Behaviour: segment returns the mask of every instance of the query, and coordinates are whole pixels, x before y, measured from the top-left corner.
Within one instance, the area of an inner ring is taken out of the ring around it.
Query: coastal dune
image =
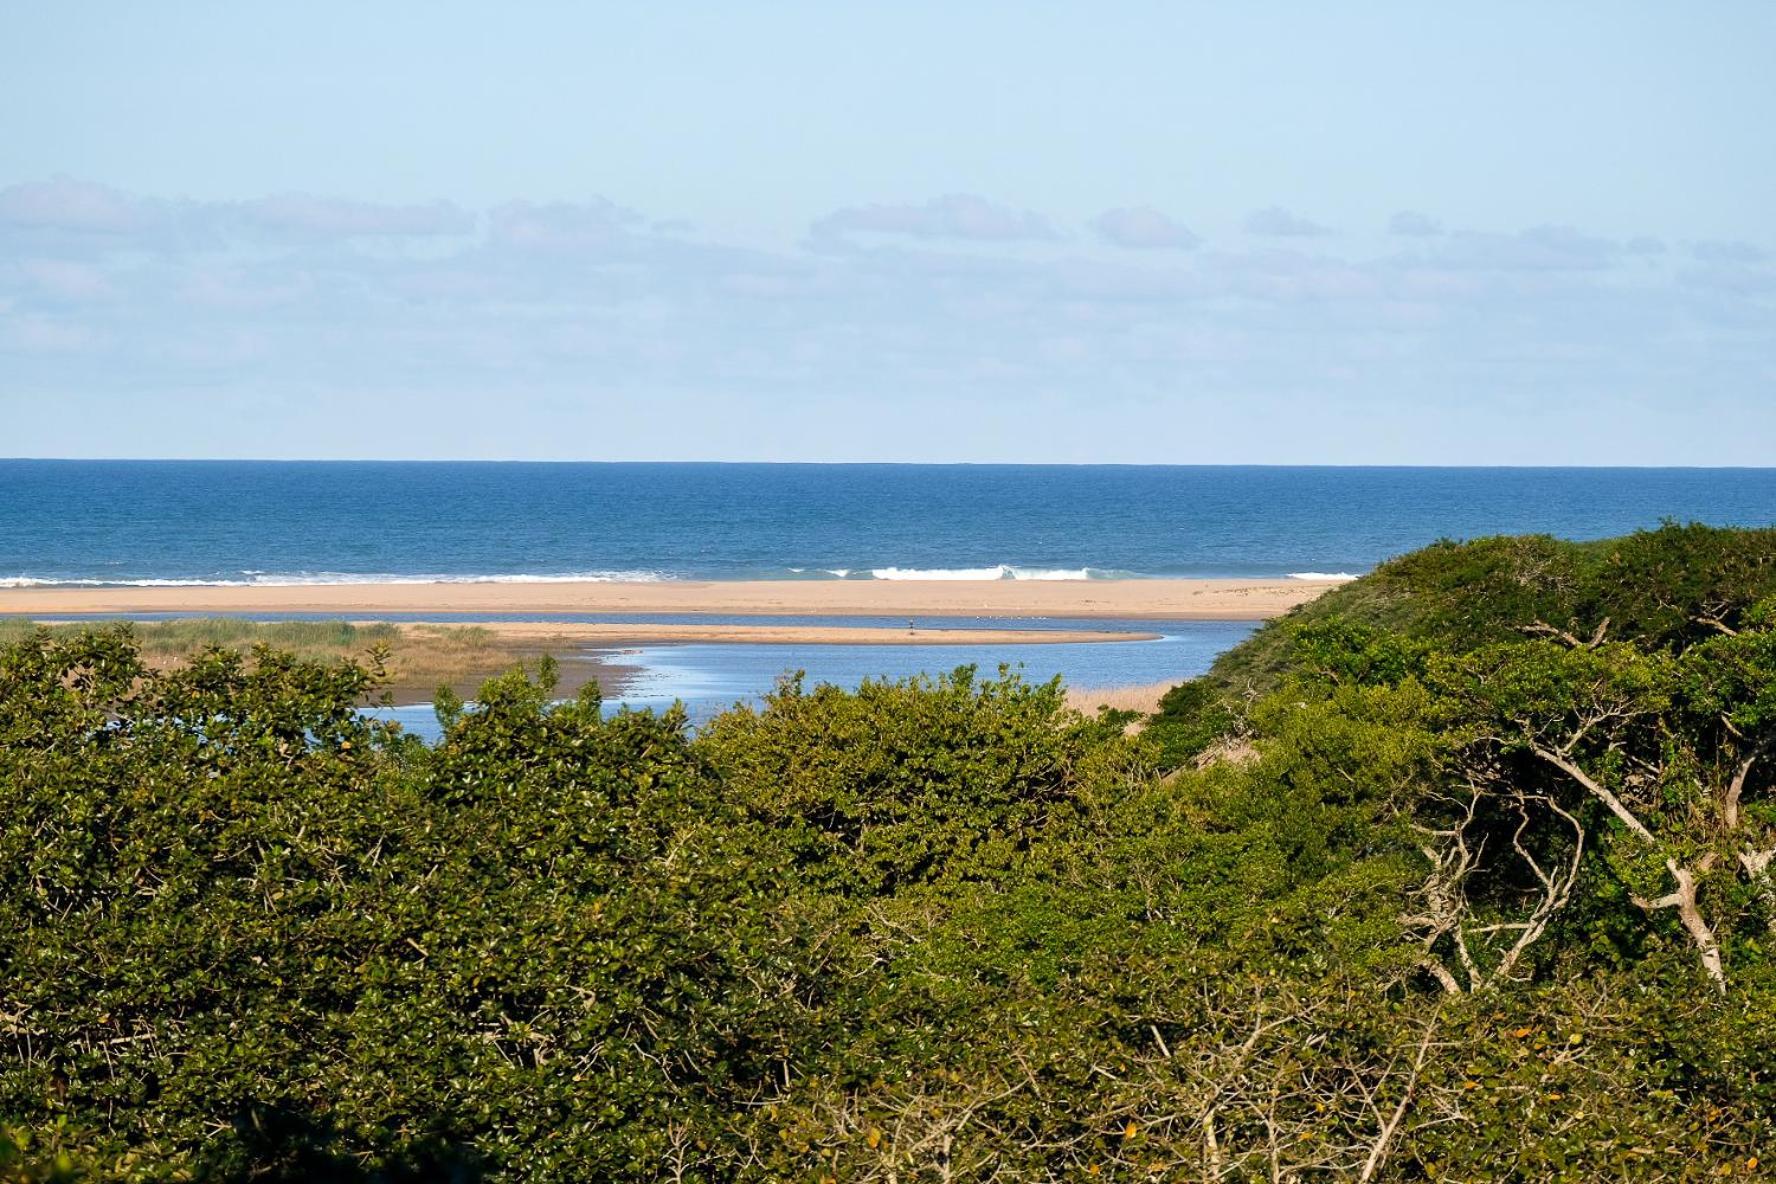
[[[867,616],[917,615],[1205,620],[1257,620],[1276,616],[1310,600],[1341,581],[1297,579],[1132,579],[1064,581],[1002,580],[823,580],[376,584],[137,587],[129,586],[0,588],[0,614],[43,616],[85,613],[325,613],[369,618],[378,614],[603,613]]]

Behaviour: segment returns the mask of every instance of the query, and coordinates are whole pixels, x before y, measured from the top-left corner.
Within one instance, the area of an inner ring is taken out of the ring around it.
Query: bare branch
[[[1703,917],[1697,905],[1697,887],[1693,872],[1677,863],[1675,859],[1667,859],[1667,868],[1678,886],[1674,892],[1651,901],[1638,897],[1632,898],[1636,905],[1648,911],[1665,908],[1677,909],[1679,918],[1696,948],[1704,969],[1721,994],[1726,994],[1727,986],[1720,948],[1714,933]]]
[[[1358,1178],[1359,1184],[1373,1180],[1384,1165],[1395,1135],[1409,1108],[1436,1029],[1439,1015],[1432,1015],[1417,1050],[1414,1062],[1401,1096],[1391,1116],[1384,1122]]]
[[[1522,927],[1517,940],[1501,959],[1492,976],[1492,981],[1509,981],[1518,962],[1533,943],[1542,937],[1551,921],[1567,904],[1581,871],[1585,834],[1583,827],[1574,816],[1550,799],[1537,795],[1533,800],[1539,801],[1561,817],[1573,831],[1573,847],[1564,867],[1552,873],[1546,872],[1522,843],[1522,835],[1531,822],[1522,797],[1515,803],[1520,817],[1520,824],[1513,836],[1512,845],[1543,887],[1543,897]]]
[[[1463,989],[1459,982],[1443,963],[1434,957],[1427,956],[1423,962],[1424,968],[1434,977],[1448,994],[1463,994]]]
[[[1725,795],[1722,810],[1722,821],[1724,828],[1730,831],[1738,827],[1740,819],[1740,806],[1749,777],[1756,763],[1768,750],[1776,738],[1765,738],[1739,765]]]
[[[1773,861],[1776,861],[1776,849],[1742,851],[1737,857],[1755,887],[1769,914],[1769,926],[1772,932],[1776,932],[1776,882],[1773,882],[1770,869]]]
[[[1569,631],[1538,620],[1531,624],[1518,626],[1519,631],[1529,635],[1559,641],[1573,649],[1594,649],[1603,644],[1611,623],[1611,619],[1605,616],[1589,640],[1583,640]]]
[[[1531,624],[1518,626],[1519,630],[1528,635],[1560,641],[1571,648],[1583,648],[1584,643],[1569,631],[1555,627],[1539,620]]]
[[[1574,779],[1588,792],[1606,805],[1632,832],[1649,843],[1657,842],[1651,832],[1614,793],[1593,779],[1563,754],[1539,745],[1531,746],[1536,755]]]

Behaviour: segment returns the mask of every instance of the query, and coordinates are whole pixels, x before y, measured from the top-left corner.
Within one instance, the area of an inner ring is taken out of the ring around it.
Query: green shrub
[[[1003,670],[998,680],[978,681],[971,667],[934,679],[867,681],[853,693],[826,685],[807,692],[799,678],[784,681],[757,709],[741,706],[711,723],[698,746],[718,768],[730,794],[755,819],[783,837],[796,879],[822,889],[854,896],[882,896],[916,884],[965,878],[999,879],[1012,874],[1043,836],[1072,828],[1095,795],[1142,773],[1140,751],[1122,741],[1115,723],[1083,719],[1066,709],[1059,681],[1034,686]]]

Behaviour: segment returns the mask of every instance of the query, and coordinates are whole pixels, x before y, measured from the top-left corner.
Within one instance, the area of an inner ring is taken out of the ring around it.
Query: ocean
[[[1360,574],[1386,558],[1436,540],[1525,531],[1591,539],[1657,525],[1664,518],[1746,526],[1776,523],[1776,469],[1695,470],[673,464],[113,462],[0,460],[0,585],[681,579],[1097,578],[1159,576],[1280,577],[1306,573]]]

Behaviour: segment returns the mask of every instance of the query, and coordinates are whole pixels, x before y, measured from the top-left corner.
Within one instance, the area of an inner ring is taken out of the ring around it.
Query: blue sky
[[[1388,4],[304,4],[10,5],[0,23],[0,455],[314,456],[1352,463],[1776,464],[1776,5],[1745,3]]]

